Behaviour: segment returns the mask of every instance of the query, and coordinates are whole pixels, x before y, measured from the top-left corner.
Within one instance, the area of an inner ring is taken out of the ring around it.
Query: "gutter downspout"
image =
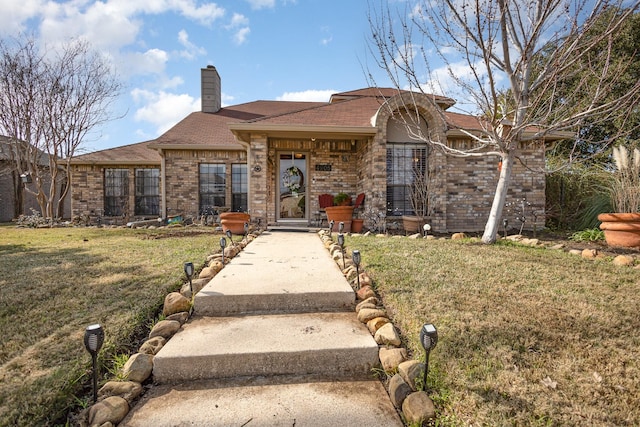
[[[166,187],[166,164],[164,151],[160,148],[159,153],[161,157],[161,186],[160,190],[161,194],[161,216],[164,221],[168,218],[167,213]]]

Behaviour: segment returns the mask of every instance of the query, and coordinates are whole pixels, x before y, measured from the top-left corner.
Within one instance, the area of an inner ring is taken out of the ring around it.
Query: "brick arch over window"
[[[426,121],[429,132],[428,138],[433,141],[442,143],[446,143],[446,124],[444,118],[444,112],[429,96],[415,93],[402,93],[387,100],[378,110],[372,119],[372,125],[376,127],[381,131],[379,134],[384,135],[386,141],[386,127],[389,120],[394,116],[406,111],[417,111],[419,116]]]

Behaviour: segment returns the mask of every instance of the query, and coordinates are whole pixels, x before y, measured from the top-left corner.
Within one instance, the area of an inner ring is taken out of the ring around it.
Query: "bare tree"
[[[12,146],[12,154],[17,174],[32,177],[33,184],[24,188],[36,197],[43,216],[54,219],[62,212],[64,199],[69,191],[71,175],[70,160],[79,149],[89,133],[114,117],[110,112],[110,107],[120,94],[122,86],[105,58],[92,50],[86,41],[76,40],[51,50],[39,47],[35,39],[24,36],[16,39],[0,40],[0,132],[9,138]]]
[[[584,128],[613,120],[624,121],[628,112],[638,108],[640,81],[636,81],[626,92],[611,96],[630,62],[614,60],[611,54],[612,43],[620,26],[638,9],[640,2],[619,0],[450,0],[432,2],[414,0],[405,3],[405,9],[393,10],[383,1],[380,8],[371,8],[369,19],[372,35],[371,50],[378,66],[383,69],[396,87],[429,94],[443,92],[445,81],[453,83],[446,95],[467,100],[469,106],[458,109],[478,117],[477,129],[461,129],[474,143],[471,149],[461,150],[421,132],[417,115],[408,104],[406,110],[414,113],[415,122],[406,121],[405,125],[414,138],[428,143],[455,157],[497,156],[502,165],[491,208],[482,239],[486,243],[495,243],[514,163],[521,160],[518,153],[527,145],[551,136],[569,136],[577,142],[584,138]],[[603,148],[629,129],[619,125],[619,134],[600,135],[601,139],[590,141],[593,146]],[[571,91],[566,90],[570,81]]]

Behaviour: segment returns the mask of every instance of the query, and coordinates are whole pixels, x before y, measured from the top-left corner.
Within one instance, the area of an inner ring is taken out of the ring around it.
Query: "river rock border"
[[[209,255],[197,278],[192,281],[191,285],[187,282],[183,284],[179,292],[171,292],[165,298],[163,308],[165,319],[157,322],[152,328],[147,339],[135,354],[131,355],[121,370],[121,376],[127,380],[112,380],[105,383],[98,391],[98,402],[84,410],[79,416],[79,426],[84,427],[114,427],[124,419],[144,391],[142,384],[152,375],[153,367],[153,358],[165,344],[182,326],[189,319],[194,295],[198,292],[217,274],[222,270],[227,263],[239,253],[263,231],[257,228],[238,241],[234,241],[224,248],[224,259],[221,249]]]

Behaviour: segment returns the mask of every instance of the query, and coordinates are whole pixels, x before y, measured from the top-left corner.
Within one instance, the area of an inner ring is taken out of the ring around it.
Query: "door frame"
[[[275,205],[276,211],[276,223],[293,223],[308,224],[310,220],[309,197],[311,179],[310,178],[309,166],[310,162],[310,152],[307,150],[278,150],[275,154],[277,162],[276,167],[275,185],[276,191],[276,201]],[[303,214],[303,218],[280,218],[281,210],[281,182],[283,170],[281,168],[281,154],[294,154],[300,154],[304,156],[305,168],[303,179],[304,179],[303,183],[305,190],[304,194],[305,200],[305,208]]]

